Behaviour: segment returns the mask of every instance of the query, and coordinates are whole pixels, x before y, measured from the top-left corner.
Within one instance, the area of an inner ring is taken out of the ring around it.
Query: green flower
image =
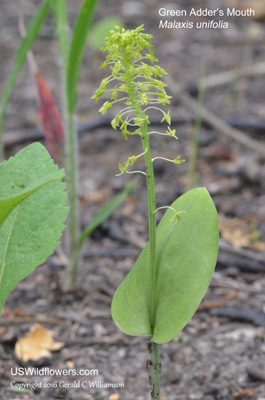
[[[173,137],[177,139],[179,138],[174,134],[176,134],[176,130],[174,129],[172,130],[169,126],[166,132],[167,135],[171,137]]]
[[[143,105],[148,105],[150,103],[150,99],[148,97],[145,93],[140,93],[141,103]]]
[[[185,163],[186,160],[184,159],[181,160],[179,155],[176,159],[172,160],[173,163],[177,165],[180,164]]]
[[[161,124],[164,120],[165,121],[170,125],[171,125],[171,121],[170,112],[169,110],[167,114],[165,113],[164,112],[164,116],[161,120]]]
[[[112,103],[108,101],[107,100],[99,110],[99,112],[100,112],[104,115],[108,109],[109,110],[112,106]]]

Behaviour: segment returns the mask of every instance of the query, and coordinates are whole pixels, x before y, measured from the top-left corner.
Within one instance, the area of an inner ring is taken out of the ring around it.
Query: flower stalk
[[[112,72],[110,76],[102,80],[100,87],[96,91],[93,97],[96,101],[107,92],[111,92],[111,98],[104,103],[99,112],[104,114],[114,105],[123,103],[126,107],[118,112],[111,124],[114,129],[119,128],[127,141],[129,135],[141,135],[143,153],[137,156],[132,156],[123,164],[119,164],[120,173],[133,173],[127,169],[136,163],[139,157],[144,156],[145,162],[145,171],[138,171],[146,175],[148,199],[149,234],[149,264],[151,278],[149,295],[151,332],[154,331],[156,320],[157,265],[156,258],[156,214],[155,189],[153,162],[150,145],[150,133],[156,133],[176,138],[175,131],[169,127],[171,123],[170,112],[165,113],[160,107],[170,103],[170,97],[166,93],[165,88],[166,84],[160,80],[166,73],[159,65],[152,65],[158,61],[154,54],[153,47],[151,41],[152,36],[142,32],[143,26],[133,30],[127,30],[117,27],[107,35],[103,51],[107,52],[106,61],[101,65],[105,69],[108,65]],[[160,376],[159,345],[153,342],[151,336],[148,343],[148,348],[150,355],[150,359],[148,363],[150,370],[151,396],[153,400],[160,400]],[[159,132],[148,132],[149,118],[147,113],[151,108],[162,113],[161,122],[166,121],[168,125],[167,131],[163,133]],[[179,164],[184,162],[178,157],[174,160],[162,159]],[[114,87],[109,88],[108,83],[115,83]]]

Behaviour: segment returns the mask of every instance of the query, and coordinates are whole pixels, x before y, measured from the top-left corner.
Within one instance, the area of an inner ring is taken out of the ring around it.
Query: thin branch
[[[41,128],[29,128],[25,129],[10,130],[5,132],[3,136],[3,142],[6,147],[18,144],[22,144],[29,141],[37,141],[43,139],[43,133]],[[112,129],[111,126],[111,120],[114,119],[104,116],[100,116],[99,118],[95,118],[83,123],[78,124],[77,129],[79,134],[89,133],[90,134],[95,133],[97,129],[102,128]],[[238,120],[233,118],[225,119],[225,123],[235,128],[249,131],[260,134],[264,134],[265,130],[265,122],[258,120],[250,121],[242,120]],[[177,118],[172,115],[171,122],[171,126],[178,126],[191,124],[195,124],[195,118]],[[157,118],[150,118],[150,126],[155,126],[160,124],[161,119]],[[202,121],[202,125],[207,128],[210,124],[206,121]]]
[[[165,80],[168,84],[168,89],[174,96],[180,98],[181,102],[188,106],[195,114],[200,106],[202,119],[218,131],[223,134],[229,137],[243,145],[251,149],[260,154],[265,155],[265,145],[258,141],[249,137],[249,136],[237,129],[233,128],[215,114],[206,108],[205,106],[199,105],[197,101],[190,95],[186,92],[181,89],[174,81],[167,77]]]
[[[201,87],[205,90],[224,86],[236,80],[243,78],[248,78],[261,76],[265,76],[265,62],[261,62],[254,65],[247,66],[245,67],[232,69],[224,72],[211,75],[202,79],[201,82]],[[185,89],[190,93],[194,95],[198,92],[198,87],[197,83],[189,85]]]

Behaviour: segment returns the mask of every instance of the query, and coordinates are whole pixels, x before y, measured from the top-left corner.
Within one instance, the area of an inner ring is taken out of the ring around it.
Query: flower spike
[[[155,56],[151,42],[152,36],[143,32],[143,25],[133,30],[126,30],[117,26],[109,32],[102,50],[108,53],[105,60],[102,65],[102,68],[110,67],[111,75],[103,79],[99,87],[92,98],[97,100],[107,92],[111,92],[110,99],[105,102],[99,111],[104,114],[112,107],[114,103],[122,102],[126,107],[121,111],[112,119],[111,124],[114,129],[120,129],[126,141],[129,135],[138,135],[143,136],[143,131],[150,123],[147,111],[153,109],[160,111],[163,115],[161,122],[165,122],[169,125],[165,133],[154,131],[148,134],[155,133],[177,139],[176,130],[170,128],[171,122],[170,111],[166,112],[159,106],[164,106],[170,103],[171,96],[168,96],[165,90],[166,84],[159,79],[168,73],[157,64],[158,60]],[[136,161],[138,157],[131,156],[126,163],[118,165],[121,173],[128,172],[127,169],[131,165],[132,159]],[[185,162],[178,157],[173,160],[167,160],[173,163],[178,164]],[[115,80],[117,82],[114,87],[109,87],[110,83]]]

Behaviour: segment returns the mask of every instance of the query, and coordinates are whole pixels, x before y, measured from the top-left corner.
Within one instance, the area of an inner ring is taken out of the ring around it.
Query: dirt
[[[85,244],[83,264],[79,271],[76,293],[66,291],[67,271],[61,249],[20,284],[9,297],[0,320],[0,398],[4,400],[14,399],[121,400],[149,400],[150,396],[146,364],[148,357],[146,338],[127,336],[118,330],[111,318],[110,309],[112,297],[118,285],[128,273],[148,239],[147,200],[144,177],[140,176],[135,188],[126,200],[93,234]],[[264,250],[265,234],[264,155],[258,154],[203,123],[201,130],[197,167],[198,179],[195,186],[207,186],[218,209],[221,231],[221,243],[219,257],[213,279],[200,308],[178,337],[168,343],[161,345],[161,398],[169,400],[265,400],[265,303]],[[229,17],[229,29],[159,29],[158,9],[163,6],[158,0],[130,1],[107,1],[98,3],[95,20],[108,16],[118,16],[129,29],[144,23],[146,31],[152,34],[160,64],[176,82],[186,89],[198,81],[202,73],[206,76],[259,63],[265,58],[265,31],[263,23],[244,17]],[[132,137],[126,142],[120,133],[104,126],[85,132],[79,136],[80,190],[82,229],[88,224],[104,204],[131,181],[131,176],[116,177],[119,162],[141,152],[141,144],[138,137]],[[251,78],[235,79],[228,85],[206,90],[204,106],[225,120],[232,118],[244,125],[249,121],[264,124],[265,93],[262,75]],[[54,331],[55,339],[64,343],[63,349],[53,354],[50,360],[41,360],[38,366],[53,369],[75,369],[79,375],[56,378],[49,373],[42,376],[26,376],[12,375],[21,364],[14,354],[15,342],[37,322]],[[29,68],[25,65],[14,90],[7,112],[4,135],[15,134],[19,140],[29,131],[39,127],[35,88]],[[20,2],[0,0],[0,49],[2,62],[0,68],[1,92],[12,68],[16,50],[20,41],[17,24],[18,11],[22,8],[27,22],[37,10],[41,1],[25,0]],[[78,123],[98,118],[98,106],[90,98],[105,73],[98,69],[104,57],[88,43],[79,86]],[[60,65],[53,27],[53,21],[50,16],[33,48],[40,69],[56,98],[60,103]],[[172,106],[172,116],[176,119],[184,118],[188,122],[177,127],[178,142],[173,143],[152,137],[153,155],[179,156],[189,160],[194,127],[190,120],[196,115],[186,106],[178,102]],[[158,162],[155,166],[157,206],[167,205],[186,190],[189,163],[178,166]],[[202,0],[199,5],[197,1],[179,1],[177,7],[185,9],[195,8],[226,9],[228,3]],[[11,390],[11,385],[36,381],[38,387],[26,393]],[[255,141],[265,144],[264,129],[252,130],[245,128],[244,132]],[[69,4],[69,17],[72,25],[81,1],[73,0]],[[89,382],[115,383],[115,388],[89,387]],[[19,151],[21,144],[6,147],[6,157]],[[97,370],[99,375],[80,376],[80,370]],[[175,10],[176,6],[172,1],[167,7]]]

